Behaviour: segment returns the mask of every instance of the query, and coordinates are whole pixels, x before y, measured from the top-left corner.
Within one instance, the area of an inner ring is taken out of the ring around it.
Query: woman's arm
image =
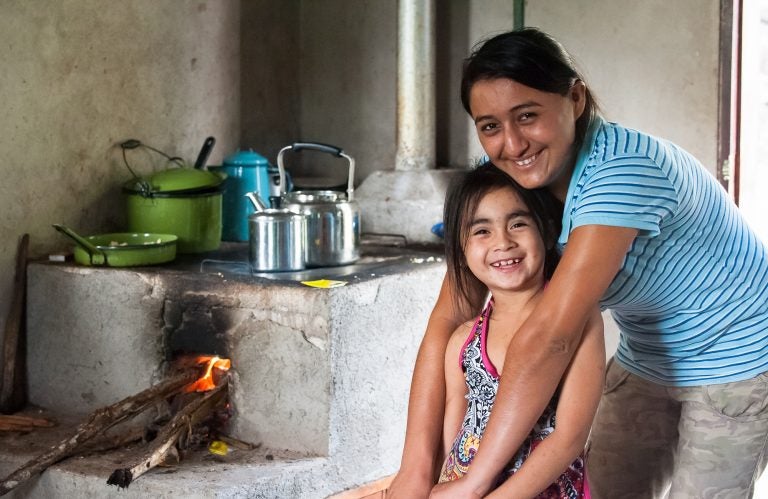
[[[564,377],[556,412],[556,426],[554,431],[538,445],[519,470],[503,484],[486,497],[495,499],[509,497],[521,498],[534,497],[553,483],[579,455],[583,452],[602,392],[605,364],[605,351],[602,318],[597,308],[588,321],[580,343]]]
[[[469,473],[461,480],[433,489],[433,497],[457,497],[484,496],[490,489],[495,479],[521,445],[553,394],[581,339],[587,320],[624,261],[625,256],[637,234],[635,229],[595,225],[577,227],[570,235],[566,249],[554,275],[533,312],[513,337],[507,352],[494,409]]]
[[[436,471],[441,463],[441,442],[445,404],[444,358],[447,344],[452,332],[469,317],[464,317],[456,310],[452,296],[453,292],[448,280],[444,278],[438,298],[429,320],[426,331],[418,352],[412,380],[409,401],[408,418],[403,455],[399,472],[389,488],[388,499],[413,499],[428,496],[436,480]]]

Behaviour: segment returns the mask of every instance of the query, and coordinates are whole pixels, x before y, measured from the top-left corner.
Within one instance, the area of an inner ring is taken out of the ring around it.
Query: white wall
[[[573,55],[594,92],[607,119],[671,140],[695,155],[713,174],[716,170],[717,148],[719,7],[718,0],[647,0],[640,2],[628,0],[538,0],[526,3],[525,20],[527,25],[540,27],[557,37]]]
[[[743,23],[742,82],[741,88],[742,96],[741,144],[740,193],[739,203],[742,211],[749,222],[764,242],[768,243],[768,199],[765,192],[768,188],[768,0],[744,1]]]

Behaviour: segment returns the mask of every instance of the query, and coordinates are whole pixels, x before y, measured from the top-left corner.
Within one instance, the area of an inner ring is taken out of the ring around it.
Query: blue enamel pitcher
[[[245,151],[239,150],[224,158],[222,166],[209,166],[208,169],[215,171],[219,170],[227,175],[224,187],[222,219],[222,240],[226,241],[243,242],[249,241],[248,217],[254,212],[253,204],[244,196],[250,192],[257,192],[262,199],[269,199],[271,195],[271,181],[270,166],[268,160],[258,153],[251,150]]]

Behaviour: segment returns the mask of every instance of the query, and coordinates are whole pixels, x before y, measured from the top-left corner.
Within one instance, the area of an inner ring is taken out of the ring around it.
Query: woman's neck
[[[575,169],[578,148],[575,143],[566,161],[568,165],[562,170],[560,174],[548,187],[548,189],[552,195],[556,197],[561,203],[565,203],[572,176]]]

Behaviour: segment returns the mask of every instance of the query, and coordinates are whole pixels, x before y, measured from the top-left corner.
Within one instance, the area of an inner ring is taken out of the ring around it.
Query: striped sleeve
[[[584,177],[584,183],[571,214],[571,228],[593,224],[637,228],[641,235],[654,237],[659,234],[662,223],[676,212],[678,205],[678,196],[675,187],[655,158],[639,155],[612,159],[607,161]]]

